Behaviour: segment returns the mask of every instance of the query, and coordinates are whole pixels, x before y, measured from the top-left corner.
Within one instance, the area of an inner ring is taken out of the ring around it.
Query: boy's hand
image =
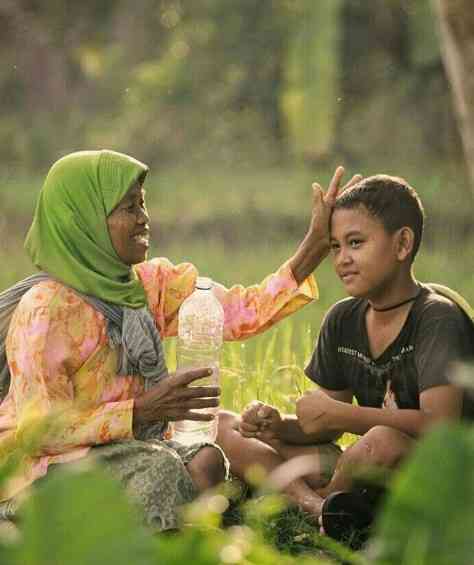
[[[252,401],[245,409],[241,417],[239,429],[240,433],[245,437],[253,437],[265,442],[272,441],[278,439],[278,431],[282,421],[279,411],[275,408],[258,401]]]
[[[337,401],[333,399],[323,392],[318,389],[306,392],[305,395],[298,399],[296,405],[296,414],[300,425],[305,434],[312,434],[331,430],[333,426],[332,417],[333,409]]]

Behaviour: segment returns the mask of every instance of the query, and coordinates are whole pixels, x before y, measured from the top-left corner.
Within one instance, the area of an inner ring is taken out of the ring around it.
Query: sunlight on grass
[[[313,351],[317,332],[308,323],[296,324],[290,319],[283,322],[265,334],[244,342],[228,342],[224,344],[221,362],[220,383],[222,389],[221,400],[221,408],[239,413],[254,399],[273,405],[283,413],[294,415],[296,400],[307,391],[318,386],[305,376],[304,369]],[[176,366],[176,339],[170,339],[165,342],[165,350],[169,369],[174,370]],[[339,443],[344,446],[353,442],[356,437],[351,434],[344,434]]]

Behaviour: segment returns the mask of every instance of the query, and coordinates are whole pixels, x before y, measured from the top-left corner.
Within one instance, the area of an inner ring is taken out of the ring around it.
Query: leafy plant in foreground
[[[445,425],[436,429],[420,443],[409,462],[399,475],[393,486],[378,525],[376,538],[370,552],[376,564],[383,565],[467,565],[474,562],[474,428],[458,425]]]

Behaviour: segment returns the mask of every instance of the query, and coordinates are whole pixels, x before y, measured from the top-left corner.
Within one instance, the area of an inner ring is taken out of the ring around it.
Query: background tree
[[[134,152],[149,162],[172,163],[189,157],[220,162],[287,161],[297,158],[315,166],[342,160],[354,166],[417,167],[420,160],[438,166],[459,161],[460,140],[456,129],[429,0],[320,0],[243,0],[226,4],[218,0],[142,0],[138,5],[129,2],[53,0],[46,3],[33,0],[5,0],[0,3],[0,99],[3,111],[0,121],[1,162],[32,170],[51,161],[54,157],[80,147],[110,146]]]
[[[443,59],[452,87],[452,92],[467,164],[470,174],[472,190],[474,194],[474,14],[472,2],[468,0],[433,0],[438,17],[442,44]]]

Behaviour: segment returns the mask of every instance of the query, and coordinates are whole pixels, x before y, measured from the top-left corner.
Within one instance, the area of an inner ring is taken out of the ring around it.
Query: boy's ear
[[[411,254],[413,250],[414,242],[414,233],[412,229],[408,226],[404,226],[396,232],[396,244],[397,258],[401,261],[406,260]]]

